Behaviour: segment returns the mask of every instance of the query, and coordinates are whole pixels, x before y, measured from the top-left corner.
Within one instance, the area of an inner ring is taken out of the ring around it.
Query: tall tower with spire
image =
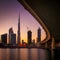
[[[20,38],[21,40],[20,35],[20,15],[19,13],[18,25],[18,44],[20,44]]]

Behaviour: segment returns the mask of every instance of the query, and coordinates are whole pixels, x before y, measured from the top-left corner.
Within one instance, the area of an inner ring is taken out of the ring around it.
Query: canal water
[[[52,51],[44,49],[39,49],[33,48],[31,49],[21,48],[19,49],[0,49],[0,60],[56,60],[60,60],[59,57],[60,59],[60,55],[58,54],[60,54],[60,50],[56,51],[58,50],[54,51]]]

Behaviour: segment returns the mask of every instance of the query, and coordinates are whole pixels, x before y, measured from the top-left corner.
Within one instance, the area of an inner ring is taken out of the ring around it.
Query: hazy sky
[[[20,11],[20,19],[21,23],[20,21],[21,25],[21,41],[22,39],[25,40],[27,43],[27,31],[30,30],[32,31],[32,39],[35,39],[36,41],[37,35],[37,29],[40,27],[42,31],[41,34],[42,35],[41,38],[42,41],[45,37],[46,36],[44,31],[40,25],[31,14],[27,11],[25,9],[17,0],[0,0],[0,35],[6,33],[8,33],[10,27],[11,29],[11,26],[16,34],[17,34],[18,25],[19,13]],[[28,26],[28,30],[27,28]]]

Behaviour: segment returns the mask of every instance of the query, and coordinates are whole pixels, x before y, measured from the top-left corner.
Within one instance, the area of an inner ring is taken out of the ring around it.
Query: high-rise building
[[[1,37],[2,44],[7,44],[7,34],[2,34]]]
[[[28,38],[27,36],[28,40],[28,44],[31,44],[32,42],[32,32],[30,31],[28,31],[28,36],[27,34]]]
[[[32,43],[35,44],[35,39],[33,39]]]
[[[9,44],[15,45],[16,43],[16,34],[14,34],[12,26],[9,30]]]
[[[20,15],[19,13],[18,25],[18,36],[17,41],[18,39],[18,44],[20,44],[21,37],[20,36]]]
[[[24,44],[24,40],[22,40],[22,44]]]
[[[41,29],[39,27],[37,33],[38,34],[37,38],[37,42],[40,42],[41,40]]]
[[[16,45],[16,34],[11,34],[10,40],[11,38],[11,43],[12,45]]]
[[[14,34],[12,26],[9,30],[9,44],[11,44],[11,35]]]

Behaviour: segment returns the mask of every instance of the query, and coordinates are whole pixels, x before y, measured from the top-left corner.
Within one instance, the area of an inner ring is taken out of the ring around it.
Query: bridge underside
[[[57,1],[51,1],[37,0],[18,0],[25,8],[26,9],[35,17],[38,22],[39,23],[40,23],[45,30],[47,35],[46,39],[40,43],[42,43],[42,45],[46,45],[44,44],[48,42],[48,45],[51,47],[52,40],[51,40],[53,35],[54,39],[55,40],[60,40],[60,27],[59,29],[60,23],[60,3]],[[50,41],[48,41],[48,40],[49,40]],[[57,42],[58,41],[56,41],[56,42]],[[57,46],[57,43],[56,44]]]

